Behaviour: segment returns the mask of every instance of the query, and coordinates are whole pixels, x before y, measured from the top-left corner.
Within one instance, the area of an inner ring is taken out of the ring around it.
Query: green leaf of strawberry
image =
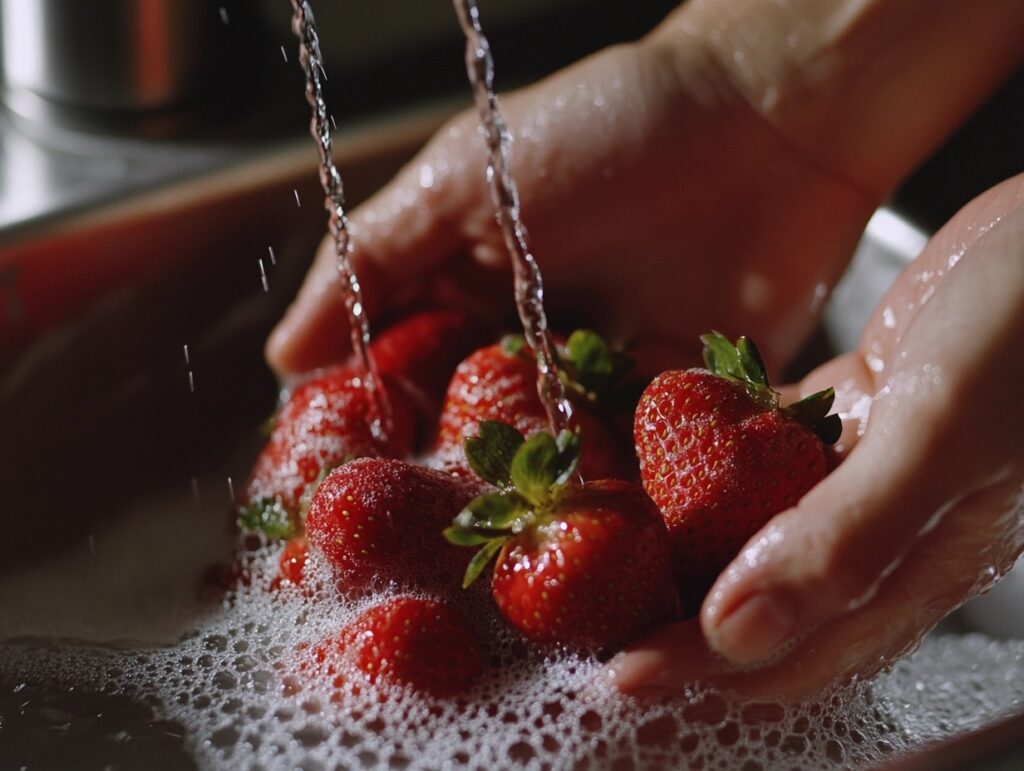
[[[239,508],[238,525],[244,531],[262,534],[271,539],[286,539],[295,535],[296,530],[295,525],[284,506],[278,498],[262,498],[247,506]]]
[[[549,491],[559,474],[558,464],[560,452],[555,438],[547,432],[538,432],[525,442],[512,459],[510,467],[510,476],[515,489],[528,501],[535,505],[542,505],[547,501]]]
[[[515,335],[507,335],[502,338],[500,342],[501,349],[507,356],[514,357],[526,353],[531,353],[528,347],[526,339],[523,335],[513,334]]]
[[[484,493],[470,501],[444,532],[446,539],[455,545],[472,546],[485,544],[471,562],[465,576],[464,587],[471,584],[498,550],[509,534],[519,533],[549,512],[574,476],[580,456],[581,446],[579,436],[572,431],[562,431],[557,438],[546,432],[538,432],[526,440],[511,426],[491,421],[481,422],[481,436],[465,440],[467,456],[472,453],[476,460],[471,462],[481,467],[488,476],[481,476],[502,488],[497,492]]]
[[[499,421],[483,420],[478,425],[479,436],[465,439],[464,448],[467,461],[475,473],[487,482],[503,488],[511,484],[509,472],[513,456],[525,440],[513,427]]]
[[[480,550],[474,555],[467,568],[462,585],[464,589],[473,584],[488,564],[500,550],[504,544],[508,539],[506,535],[488,540]]]
[[[515,520],[529,513],[529,508],[520,496],[503,493],[485,493],[470,501],[464,510],[470,514],[472,527],[479,530],[505,530],[513,527]]]
[[[591,401],[596,401],[605,396],[614,384],[632,368],[632,360],[623,354],[612,349],[599,334],[589,329],[580,329],[571,333],[560,355],[565,384]]]
[[[703,355],[706,367],[713,374],[743,385],[752,399],[763,407],[769,409],[778,406],[779,396],[769,385],[763,360],[757,347],[749,338],[741,337],[733,344],[722,333],[713,332],[699,337],[705,345]]]
[[[842,431],[842,425],[841,418],[835,414],[828,414],[834,403],[835,393],[834,388],[830,387],[806,397],[785,408],[784,413],[811,429],[825,444],[830,445],[838,441]]]
[[[742,384],[753,400],[764,409],[773,409],[779,407],[779,394],[770,387],[762,357],[755,344],[748,337],[739,337],[734,345],[722,334],[714,331],[699,338],[704,344],[704,361],[711,374]],[[829,415],[835,396],[833,388],[828,388],[804,398],[783,410],[786,415],[811,429],[826,444],[833,444],[838,440],[842,429],[841,420],[838,415]]]

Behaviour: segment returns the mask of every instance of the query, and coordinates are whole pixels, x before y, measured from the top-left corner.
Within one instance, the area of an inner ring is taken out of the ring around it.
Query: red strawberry
[[[451,542],[462,545],[483,545],[467,569],[463,586],[471,584],[494,555],[500,551],[492,583],[492,596],[505,618],[532,640],[592,648],[617,647],[674,616],[677,606],[667,531],[654,505],[638,485],[616,480],[602,480],[579,485],[572,482],[580,452],[579,436],[564,430],[557,439],[545,431],[534,434],[528,441],[506,423],[482,422],[480,438],[467,440],[466,453],[475,471],[501,490],[476,497],[444,533]]]
[[[476,435],[478,424],[486,420],[508,423],[526,437],[548,428],[547,415],[537,393],[537,370],[536,359],[521,337],[509,336],[500,343],[477,351],[459,365],[451,379],[442,409],[435,453],[446,465],[463,466],[462,445],[465,439]],[[570,395],[575,405],[574,422],[586,439],[586,450],[580,464],[584,479],[628,475],[627,465],[610,430],[591,409],[587,399],[595,400],[597,391],[608,383],[621,367],[621,362],[594,332],[578,331],[571,336],[561,356]]]
[[[243,496],[248,505],[240,520],[243,528],[259,530],[272,537],[287,537],[296,529],[302,495],[323,471],[358,457],[407,454],[412,449],[415,432],[415,416],[400,388],[385,375],[384,384],[391,398],[393,426],[387,447],[382,446],[372,431],[369,417],[372,407],[361,374],[350,368],[336,367],[297,387],[276,419],[270,438],[257,460]]]
[[[399,380],[416,392],[415,396],[435,403],[435,414],[453,370],[464,357],[486,341],[488,332],[485,326],[464,311],[453,309],[436,309],[415,313],[393,324],[375,336],[371,346],[379,371]]]
[[[484,657],[478,638],[458,614],[441,602],[417,597],[403,596],[388,600],[365,611],[343,628],[339,637],[314,648],[314,656],[334,679],[335,684],[341,685],[351,678],[365,679],[371,683],[388,683],[408,686],[435,696],[448,696],[466,690],[484,671]]]
[[[302,535],[291,539],[286,543],[279,559],[279,574],[275,581],[279,584],[283,582],[288,582],[293,585],[298,586],[302,584],[304,570],[308,557],[308,539]]]
[[[480,491],[480,486],[442,472],[389,459],[361,459],[335,469],[320,485],[311,501],[306,523],[310,543],[325,555],[345,587],[361,589],[376,577],[413,581],[420,584],[436,583],[435,578],[452,584],[465,568],[468,559],[462,550],[452,547],[441,535],[441,529]]]
[[[634,433],[644,487],[661,510],[672,540],[675,570],[683,593],[695,601],[746,543],[771,517],[794,504],[827,473],[824,442],[832,444],[842,430],[838,416],[828,414],[835,395],[831,388],[808,397],[787,408],[780,408],[778,394],[769,387],[761,358],[752,342],[741,337],[735,346],[717,332],[703,337],[707,368],[665,372],[650,384],[639,401],[635,417]]]
[[[485,329],[463,312],[455,310],[431,310],[414,314],[387,328],[370,345],[392,406],[394,425],[388,447],[382,447],[372,434],[367,419],[370,405],[360,372],[353,362],[333,367],[298,387],[276,418],[269,442],[256,462],[241,502],[249,509],[243,513],[243,527],[259,530],[272,537],[285,536],[296,529],[301,512],[300,500],[309,485],[314,484],[321,472],[356,457],[406,456],[414,445],[417,421],[423,427],[433,423],[444,387],[456,363],[480,341]]]

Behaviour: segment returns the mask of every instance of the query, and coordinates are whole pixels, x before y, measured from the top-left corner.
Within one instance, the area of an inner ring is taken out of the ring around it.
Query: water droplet
[[[262,258],[258,258],[258,265],[261,283],[263,290],[265,293],[269,292],[269,284],[267,275],[265,269],[264,263]]]
[[[221,21],[224,25],[228,25],[230,20],[227,9],[222,5],[219,9],[219,13]]]
[[[286,64],[289,61],[288,56],[286,49],[284,45],[281,45],[280,49],[283,60]]]
[[[896,318],[893,310],[890,306],[886,306],[883,310],[883,324],[888,329],[894,329],[896,325]]]
[[[293,189],[293,192],[295,200],[297,207],[301,208],[301,202],[299,194],[297,189]]]
[[[268,253],[271,266],[276,266],[276,256],[274,250],[272,246],[268,246]]]
[[[421,188],[430,189],[434,183],[434,172],[432,167],[429,163],[425,163],[420,167],[419,174],[419,184]]]

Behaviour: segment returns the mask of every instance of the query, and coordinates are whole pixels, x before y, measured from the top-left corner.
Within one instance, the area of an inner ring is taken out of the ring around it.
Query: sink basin
[[[9,454],[0,470],[0,640],[0,660],[54,662],[26,673],[0,663],[0,767],[62,768],[84,761],[130,768],[188,768],[209,760],[209,747],[232,739],[216,730],[195,746],[192,726],[167,718],[166,706],[139,682],[125,688],[124,672],[139,650],[162,650],[184,638],[186,647],[224,653],[220,637],[196,635],[221,609],[196,601],[196,577],[230,547],[226,525],[234,482],[243,478],[261,439],[256,429],[275,404],[277,386],[261,360],[262,341],[293,295],[324,228],[310,140],[299,135],[249,146],[244,155],[205,155],[201,147],[173,147],[168,158],[180,158],[182,174],[83,207],[79,201],[56,216],[22,220],[0,232],[0,307],[0,414]],[[873,217],[847,275],[834,293],[815,344],[802,360],[806,367],[824,351],[850,348],[877,299],[952,205],[945,194],[922,203],[919,189],[934,184],[960,185],[960,204],[994,180],[995,170],[956,180],[957,158],[994,119],[984,114],[942,153]],[[960,611],[940,633],[987,632],[963,644],[939,642],[922,653],[932,665],[959,654],[978,655],[978,665],[1009,668],[1001,691],[973,718],[955,715],[916,734],[930,741],[963,732],[978,738],[956,757],[1006,759],[1021,735],[1021,723],[1001,722],[1024,710],[1024,580],[1020,568],[994,590]],[[351,203],[357,203],[386,181],[456,106],[442,96],[413,110],[385,112],[348,125],[334,142]],[[23,123],[3,126],[5,149],[34,146]],[[907,695],[913,668],[893,674],[886,708]],[[997,110],[1022,90],[1019,76],[995,102]],[[80,684],[65,675],[79,666],[94,669]],[[95,677],[97,661],[109,662],[109,678]],[[271,688],[267,680],[251,675],[251,688]],[[154,145],[137,145],[141,157],[152,158]],[[24,304],[33,304],[31,324],[24,323]]]

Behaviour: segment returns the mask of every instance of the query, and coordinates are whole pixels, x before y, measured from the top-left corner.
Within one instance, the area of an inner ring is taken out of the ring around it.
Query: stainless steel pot
[[[64,109],[109,112],[135,112],[162,109],[196,99],[216,69],[219,49],[232,35],[228,5],[210,0],[105,0],[99,3],[76,0],[1,0],[0,4],[3,32],[3,68],[9,106],[21,114],[36,116],[45,111]]]

